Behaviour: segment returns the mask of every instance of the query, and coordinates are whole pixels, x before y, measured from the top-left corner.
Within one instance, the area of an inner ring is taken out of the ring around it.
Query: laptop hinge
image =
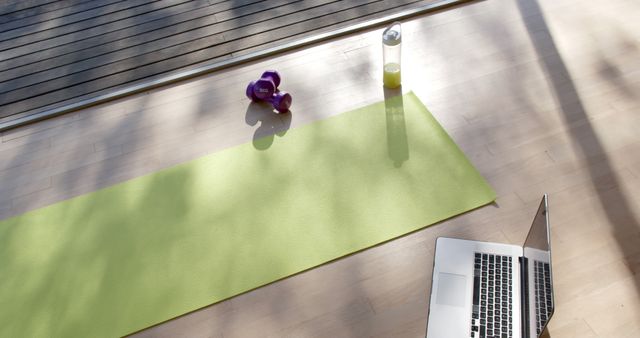
[[[520,256],[519,258],[520,266],[520,282],[521,309],[521,322],[522,338],[530,338],[529,315],[529,304],[528,281],[528,258]]]

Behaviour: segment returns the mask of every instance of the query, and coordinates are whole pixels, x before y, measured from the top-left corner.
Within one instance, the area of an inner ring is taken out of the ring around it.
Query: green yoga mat
[[[287,131],[266,150],[257,150],[251,142],[0,222],[0,337],[113,337],[127,334],[402,235],[493,201],[496,195],[416,96],[411,93]]]

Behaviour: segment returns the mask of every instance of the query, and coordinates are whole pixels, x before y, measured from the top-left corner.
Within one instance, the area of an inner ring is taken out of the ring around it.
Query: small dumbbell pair
[[[250,99],[255,102],[265,101],[271,103],[275,110],[276,110],[280,113],[286,113],[289,109],[292,102],[292,98],[290,94],[286,92],[277,90],[281,80],[278,71],[270,70],[263,73],[259,80],[250,82],[246,90],[246,96]]]

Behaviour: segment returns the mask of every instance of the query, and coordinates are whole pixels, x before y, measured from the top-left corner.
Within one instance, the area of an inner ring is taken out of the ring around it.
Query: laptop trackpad
[[[466,298],[466,276],[446,273],[439,273],[438,278],[438,288],[437,292],[436,303],[440,305],[446,305],[464,307]]]

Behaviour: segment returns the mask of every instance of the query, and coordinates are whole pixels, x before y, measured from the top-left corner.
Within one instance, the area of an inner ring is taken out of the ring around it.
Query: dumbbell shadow
[[[281,113],[276,113],[276,111],[269,103],[263,102],[250,102],[245,115],[245,122],[251,126],[256,126],[259,122],[259,126],[255,131],[253,137],[253,144],[256,149],[261,150],[266,150],[273,144],[275,136],[276,135],[280,137],[284,136],[290,127],[291,123],[291,112]]]

